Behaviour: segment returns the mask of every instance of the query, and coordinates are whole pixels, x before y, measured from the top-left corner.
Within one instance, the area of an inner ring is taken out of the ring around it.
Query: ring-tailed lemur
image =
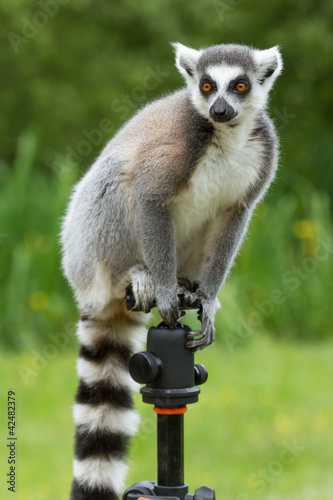
[[[145,313],[126,311],[124,298],[126,288],[131,282],[137,302],[143,311],[149,309],[155,297],[158,310],[164,321],[171,327],[176,325],[180,317],[177,300],[180,284],[186,287],[186,279],[199,284],[189,300],[200,299],[202,306],[200,330],[189,335],[188,347],[194,351],[212,343],[214,338],[214,317],[217,307],[217,294],[224,281],[239,247],[256,203],[260,200],[274,177],[278,156],[278,143],[273,124],[265,112],[269,91],[283,67],[278,47],[260,51],[243,45],[219,45],[196,51],[176,43],[176,67],[187,81],[185,88],[148,105],[125,124],[107,145],[91,168],[76,186],[64,221],[62,234],[64,271],[74,290],[81,314],[78,331],[81,348],[77,367],[80,380],[73,417],[77,426],[72,500],[113,500],[122,492],[126,468],[123,459],[128,441],[138,427],[138,418],[133,408],[132,393],[136,387],[128,372],[129,357],[141,339]]]

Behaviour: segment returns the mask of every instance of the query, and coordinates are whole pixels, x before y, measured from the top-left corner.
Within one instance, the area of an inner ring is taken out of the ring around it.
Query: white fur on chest
[[[172,203],[172,213],[176,231],[178,244],[190,238],[206,224],[214,221],[218,211],[229,208],[244,196],[249,187],[256,182],[262,159],[261,155],[262,147],[260,143],[252,141],[240,150],[224,150],[216,145],[211,144],[197,166],[190,180],[188,188],[179,195]]]

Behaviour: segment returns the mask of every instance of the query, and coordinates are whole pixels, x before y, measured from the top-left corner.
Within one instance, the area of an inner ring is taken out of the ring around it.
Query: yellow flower
[[[29,305],[31,309],[36,310],[41,310],[46,309],[49,303],[50,299],[47,293],[43,291],[38,291],[33,294],[32,295],[29,300]]]
[[[278,415],[274,420],[273,424],[276,430],[281,433],[285,434],[289,434],[294,431],[294,426],[290,418],[286,415]]]
[[[319,246],[317,240],[308,239],[304,239],[302,242],[301,246],[302,252],[306,255],[314,255],[317,253]]]
[[[300,239],[316,239],[318,235],[320,232],[321,227],[319,222],[314,220],[303,219],[295,222],[293,226],[293,231],[296,237]]]

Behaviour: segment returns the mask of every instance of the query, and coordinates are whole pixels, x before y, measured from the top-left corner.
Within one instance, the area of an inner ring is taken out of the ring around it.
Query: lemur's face
[[[191,99],[199,113],[215,124],[226,124],[230,126],[235,125],[247,117],[255,115],[265,107],[269,91],[282,68],[282,63],[280,53],[276,47],[262,51],[256,50],[246,46],[238,45],[220,45],[197,51],[186,47],[180,44],[174,44],[176,51],[176,65],[186,79],[191,93]]]
[[[228,123],[240,116],[244,108],[249,107],[253,85],[253,83],[250,75],[240,68],[236,66],[229,66],[221,65],[208,67],[199,77],[196,82],[198,89],[192,88],[194,102],[197,108],[208,118],[218,123]]]

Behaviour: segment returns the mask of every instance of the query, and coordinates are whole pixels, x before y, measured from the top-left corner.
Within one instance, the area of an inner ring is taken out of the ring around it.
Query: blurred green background
[[[76,383],[74,365],[76,343],[74,331],[77,314],[72,295],[60,271],[60,251],[58,241],[60,222],[72,187],[120,125],[147,102],[184,85],[175,67],[171,42],[177,41],[195,48],[218,43],[245,43],[261,49],[280,44],[285,67],[272,92],[270,110],[281,139],[281,161],[277,179],[256,214],[235,266],[220,295],[222,306],[216,317],[217,337],[215,347],[200,355],[208,364],[212,381],[206,386],[205,405],[197,406],[188,445],[191,457],[190,470],[195,470],[196,460],[211,473],[207,480],[223,497],[244,500],[255,498],[320,500],[332,498],[333,486],[328,474],[329,446],[333,443],[327,429],[333,421],[329,375],[332,371],[332,272],[333,237],[330,199],[333,193],[332,144],[333,122],[332,62],[333,42],[331,1],[243,0],[156,0],[115,2],[103,0],[0,0],[1,30],[0,62],[2,75],[0,123],[0,341],[3,353],[0,375],[9,387],[18,390],[21,428],[21,472],[18,499],[65,499],[69,488],[72,434],[70,407]],[[260,467],[265,468],[277,457],[285,441],[300,432],[307,452],[267,483],[264,492],[248,484],[248,477]],[[145,458],[132,463],[136,480],[143,479],[139,471],[154,471],[153,442],[141,440],[134,453]],[[224,392],[233,394],[230,413],[226,413],[223,397]],[[218,440],[206,430],[211,418],[210,430],[215,423]],[[1,472],[6,469],[5,456],[1,456]]]

